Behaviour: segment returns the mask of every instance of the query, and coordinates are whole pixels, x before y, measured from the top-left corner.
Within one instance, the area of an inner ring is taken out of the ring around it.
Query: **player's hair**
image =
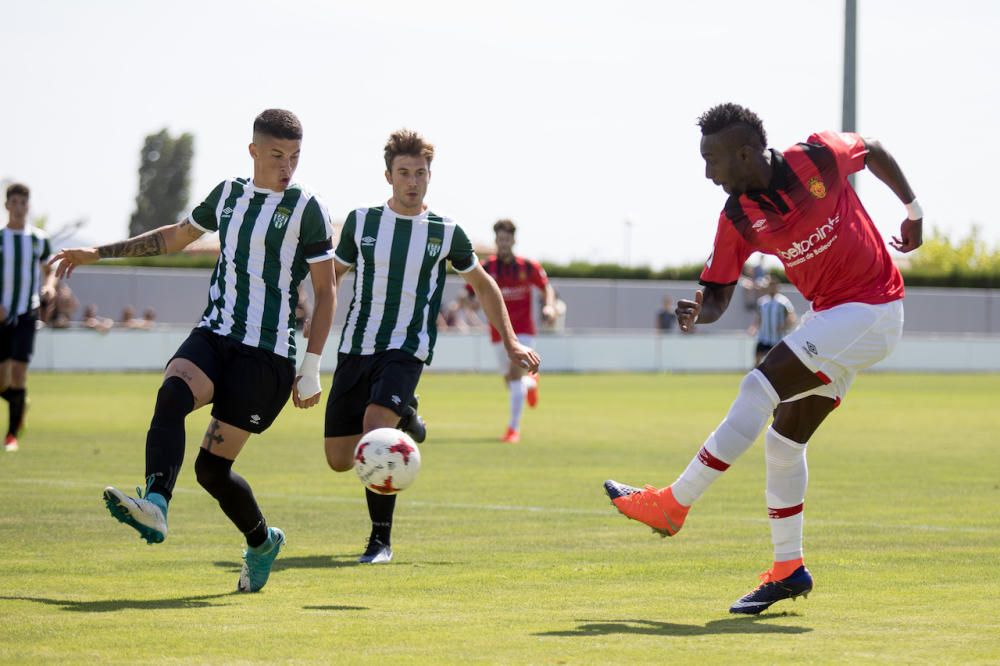
[[[494,233],[502,231],[507,232],[513,235],[516,233],[516,226],[511,219],[499,219],[493,226]]]
[[[717,133],[734,126],[740,126],[759,139],[762,147],[767,147],[767,136],[761,120],[757,114],[740,105],[732,103],[724,103],[715,106],[703,113],[697,120],[697,124],[701,129],[703,136]]]
[[[428,142],[417,132],[407,129],[401,129],[392,133],[385,145],[384,152],[386,168],[391,171],[394,158],[402,155],[426,158],[429,167],[434,155],[434,146]]]
[[[6,189],[6,201],[10,200],[12,196],[19,195],[29,198],[30,196],[30,191],[28,187],[21,183],[13,183]]]
[[[301,140],[303,136],[302,126],[298,118],[290,111],[282,109],[266,109],[255,118],[253,126],[254,135],[263,134],[274,138],[292,140]]]

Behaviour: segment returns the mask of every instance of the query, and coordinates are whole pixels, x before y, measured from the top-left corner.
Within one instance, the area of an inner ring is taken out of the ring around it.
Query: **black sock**
[[[217,500],[224,513],[245,536],[248,546],[255,547],[262,545],[267,539],[268,533],[267,526],[249,485],[244,478],[232,471],[233,462],[209,452],[205,449],[200,449],[195,465],[195,470],[198,482]]]
[[[10,398],[10,392],[11,390],[12,389],[8,388],[1,392],[0,393],[0,397],[9,402]]]
[[[184,419],[194,408],[194,397],[186,382],[179,377],[173,376],[166,379],[160,387],[146,442],[146,478],[155,477],[148,491],[161,494],[169,501],[183,461],[185,448],[185,436]]]
[[[9,388],[5,392],[9,405],[9,420],[8,435],[16,436],[21,424],[24,412],[24,408],[26,393],[26,389],[20,388]]]
[[[376,493],[366,488],[366,496],[369,514],[372,524],[372,530],[371,537],[377,539],[385,545],[390,545],[392,522],[396,499],[396,495],[384,495]]]

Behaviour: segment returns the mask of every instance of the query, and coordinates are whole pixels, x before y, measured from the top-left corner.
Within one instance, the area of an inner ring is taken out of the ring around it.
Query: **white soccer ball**
[[[366,487],[374,492],[385,495],[395,494],[409,487],[414,481],[420,468],[421,461],[419,449],[411,437],[404,432],[393,428],[379,428],[364,435],[357,445],[355,452],[355,468],[359,478]]]

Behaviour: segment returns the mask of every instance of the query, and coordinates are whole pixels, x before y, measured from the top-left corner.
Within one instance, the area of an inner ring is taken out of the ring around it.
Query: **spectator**
[[[472,296],[462,292],[441,311],[438,316],[438,329],[443,330],[465,332],[483,329],[485,325],[480,317],[478,304]]]
[[[560,297],[557,291],[553,287],[554,299],[552,306],[554,312],[553,316],[547,318],[543,316],[541,322],[541,331],[548,333],[555,333],[565,331],[567,308],[567,304]],[[544,297],[541,302],[543,312],[544,310]]]
[[[668,332],[672,331],[675,327],[677,319],[674,309],[674,303],[672,298],[669,294],[665,294],[663,300],[662,306],[657,315],[656,322],[657,330],[662,333]]]
[[[101,333],[107,333],[113,327],[114,323],[110,318],[97,317],[97,305],[90,304],[85,307],[82,322],[84,327]]]
[[[796,320],[796,315],[794,307],[787,297],[780,293],[780,279],[776,276],[770,276],[767,283],[766,293],[758,299],[757,308],[753,322],[748,330],[749,335],[757,335],[757,342],[755,356],[755,366],[760,364],[766,354],[794,327]]]
[[[48,323],[51,328],[64,329],[69,328],[72,324],[72,315],[79,308],[79,303],[68,284],[65,280],[60,280],[56,286],[56,292],[53,299]]]

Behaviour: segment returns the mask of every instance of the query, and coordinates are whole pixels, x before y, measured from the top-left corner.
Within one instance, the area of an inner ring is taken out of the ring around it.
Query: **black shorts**
[[[37,316],[37,311],[17,316],[12,323],[0,325],[0,362],[11,360],[28,363],[33,355]]]
[[[364,414],[369,403],[386,407],[401,415],[413,397],[425,363],[409,353],[394,349],[369,355],[356,355],[340,353],[331,391],[326,406],[325,437],[335,437],[362,434]]]
[[[253,433],[261,433],[271,425],[290,397],[296,371],[293,363],[287,358],[268,351],[249,346],[202,328],[195,328],[170,360],[177,358],[189,360],[201,369],[214,384],[212,416],[222,422]]]

